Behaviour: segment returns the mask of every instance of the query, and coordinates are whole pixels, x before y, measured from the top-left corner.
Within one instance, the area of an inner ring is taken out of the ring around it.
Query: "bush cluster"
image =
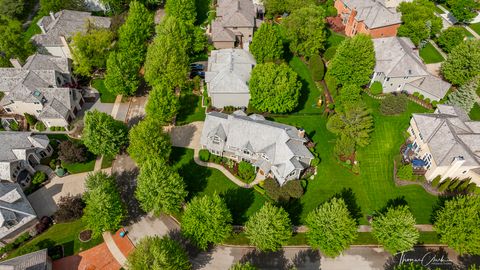
[[[317,54],[310,57],[309,62],[309,67],[312,77],[314,81],[320,81],[324,78],[325,68],[322,58],[318,55]]]
[[[413,174],[413,168],[411,164],[407,164],[409,165],[402,165],[398,167],[396,177],[402,180],[414,180],[415,178]]]
[[[244,180],[245,182],[249,183],[254,179],[256,174],[255,167],[250,164],[250,163],[243,161],[241,161],[238,166],[238,176]]]
[[[303,195],[304,191],[300,181],[296,180],[292,180],[287,182],[282,186],[279,185],[277,181],[271,178],[269,178],[264,181],[264,188],[267,195],[272,199],[276,201],[288,201],[292,198],[299,198]]]
[[[38,121],[36,117],[30,114],[26,113],[24,113],[25,118],[27,122],[31,127],[35,126],[35,125],[37,122]]]
[[[44,123],[40,121],[38,121],[35,126],[35,129],[39,131],[41,131],[41,132],[46,130],[46,127]]]
[[[470,193],[474,192],[476,188],[476,184],[474,183],[470,183],[471,179],[470,178],[459,180],[461,179],[455,178],[456,179],[447,178],[443,181],[439,183],[440,176],[437,176],[432,182],[432,186],[435,186],[434,187],[438,186],[438,191],[443,192],[447,191],[452,192],[466,192]]]
[[[63,131],[67,130],[63,127],[59,126],[54,126],[50,127],[50,130],[53,131]]]
[[[73,221],[82,217],[83,213],[83,209],[85,208],[85,204],[82,199],[80,195],[75,196],[62,196],[59,201],[58,205],[58,209],[54,215],[55,220],[60,223],[69,222]]]
[[[382,93],[383,91],[383,87],[381,83],[377,81],[375,81],[370,87],[370,92],[375,95],[378,95]]]
[[[59,159],[63,162],[68,163],[85,162],[87,159],[87,151],[85,146],[79,143],[75,143],[69,140],[65,140],[60,143],[58,147],[59,157]]]
[[[205,149],[201,149],[199,152],[199,159],[202,161],[207,162],[211,159],[210,158],[211,155],[209,151]]]
[[[30,240],[31,238],[30,234],[27,232],[26,232],[22,234],[11,243],[5,245],[4,247],[0,248],[0,254],[1,254],[12,251],[12,250],[16,249],[26,242]]]
[[[380,110],[384,115],[393,115],[403,113],[406,109],[408,104],[408,100],[406,96],[402,94],[398,95],[389,95],[384,99],[383,99],[381,103]]]

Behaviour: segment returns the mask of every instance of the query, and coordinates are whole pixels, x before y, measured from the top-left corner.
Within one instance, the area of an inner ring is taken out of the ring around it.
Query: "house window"
[[[386,81],[389,81],[391,79],[388,77],[387,76]]]
[[[463,171],[462,173],[464,174],[468,171]]]
[[[36,110],[37,113],[41,113],[41,110]]]
[[[250,155],[250,151],[246,149],[242,152],[245,154]]]
[[[422,141],[423,141],[423,137],[421,133],[419,131],[419,136]]]
[[[34,104],[41,104],[38,102],[34,102]]]
[[[9,108],[5,108],[6,112],[11,112],[11,109]]]

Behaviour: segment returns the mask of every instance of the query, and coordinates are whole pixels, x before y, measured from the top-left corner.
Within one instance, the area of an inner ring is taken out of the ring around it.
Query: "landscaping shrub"
[[[30,234],[27,232],[26,232],[22,234],[11,243],[5,245],[4,247],[0,248],[0,254],[1,254],[12,251],[13,250],[19,247],[24,243],[30,240],[31,238]]]
[[[377,81],[375,81],[370,87],[370,92],[375,95],[378,95],[382,93],[383,91],[383,87],[381,83]]]
[[[14,121],[9,124],[9,128],[13,131],[18,131],[19,129],[19,124],[15,121]]]
[[[461,182],[458,178],[454,178],[456,179],[453,179],[448,188],[449,191],[455,191],[457,187]]]
[[[398,95],[389,95],[384,99],[383,99],[381,103],[380,110],[384,115],[393,115],[402,113],[406,110],[408,102],[408,100],[406,96],[402,94]]]
[[[69,140],[66,140],[61,142],[58,146],[59,158],[62,162],[69,163],[81,163],[86,161],[87,159],[87,151],[85,146],[81,144],[77,143],[75,143]]]
[[[49,227],[53,225],[53,223],[50,217],[45,216],[40,219],[40,222],[35,225],[35,228],[37,235],[42,233],[46,231]]]
[[[199,158],[201,161],[208,162],[210,158],[210,153],[209,151],[205,149],[201,149],[199,152]]]
[[[238,176],[248,183],[252,181],[255,177],[255,167],[250,164],[250,163],[243,161],[241,161],[238,166]]]
[[[216,156],[218,155],[211,154],[210,157],[210,161],[218,164],[221,163],[222,159],[222,157],[220,156]]]
[[[446,189],[447,191],[447,189],[451,182],[451,180],[452,179],[448,178],[446,179],[439,185],[438,189],[440,192],[444,192]]]
[[[42,131],[41,132],[46,130],[46,127],[44,123],[40,121],[38,121],[35,126],[35,130],[36,128],[38,131]]]
[[[32,180],[32,184],[36,186],[37,186],[44,182],[47,178],[46,174],[43,172],[39,171],[35,173]]]
[[[413,96],[418,98],[420,95],[420,93],[419,92],[415,92],[414,91]]]
[[[352,167],[352,172],[355,174],[359,174],[360,172],[360,167],[358,162],[356,163],[354,163]]]
[[[35,125],[37,122],[38,121],[36,117],[30,114],[26,113],[24,113],[25,118],[27,122],[31,127],[35,126]]]
[[[59,223],[70,222],[78,219],[82,217],[85,204],[82,199],[80,195],[74,196],[62,196],[59,201],[58,205],[58,209],[54,215],[55,220]]]
[[[335,55],[337,50],[337,46],[333,46],[331,47],[330,47],[324,52],[323,57],[326,62],[330,61]]]
[[[338,83],[335,77],[332,76],[327,73],[325,76],[324,81],[325,79],[325,83],[331,95],[335,97],[337,95],[337,91]]]
[[[288,194],[290,198],[299,198],[304,194],[304,190],[299,180],[290,180],[281,187],[282,192]]]
[[[432,187],[437,187],[440,182],[441,178],[441,175],[436,176],[432,181],[431,184]]]
[[[469,184],[470,184],[471,178],[467,178],[467,179],[462,180],[462,182],[457,188],[458,191],[465,191]]]
[[[404,180],[414,180],[413,169],[412,165],[410,164],[406,165],[402,165],[398,167],[397,172],[397,178]]]
[[[254,188],[256,191],[263,195],[265,195],[265,189],[264,189],[258,185],[255,185]]]
[[[312,77],[314,81],[320,81],[322,80],[324,76],[325,68],[322,58],[318,55],[313,55],[309,60],[309,66]]]
[[[474,183],[469,183],[466,189],[466,191],[469,193],[474,193],[476,191],[477,187],[478,186]]]
[[[56,169],[57,161],[56,159],[51,159],[49,163],[49,167],[53,170],[54,170]]]
[[[272,200],[277,201],[288,201],[292,198],[299,198],[303,195],[304,191],[300,181],[294,180],[289,181],[282,186],[280,186],[276,180],[271,178],[269,178],[264,181],[264,189],[266,193]]]
[[[316,157],[311,161],[310,165],[313,167],[317,166],[320,162],[320,159],[317,157]]]

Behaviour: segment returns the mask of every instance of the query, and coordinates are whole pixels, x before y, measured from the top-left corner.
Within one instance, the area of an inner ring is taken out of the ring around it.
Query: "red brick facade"
[[[343,14],[349,14],[348,18],[346,23],[344,23],[346,36],[353,36],[359,33],[363,33],[369,35],[373,38],[390,37],[396,36],[397,30],[401,24],[396,24],[383,27],[369,29],[364,23],[363,21],[358,22],[355,19],[357,12],[354,8],[352,11],[349,7],[345,6],[342,0],[335,0],[335,7],[337,10],[338,16],[340,16],[343,23]]]

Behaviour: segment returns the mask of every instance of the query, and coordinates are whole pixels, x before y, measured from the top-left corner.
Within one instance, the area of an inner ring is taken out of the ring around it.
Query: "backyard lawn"
[[[302,83],[302,87],[301,91],[300,102],[299,101],[300,106],[297,108],[293,114],[307,115],[316,114],[321,114],[322,110],[319,108],[317,106],[318,99],[324,94],[320,92],[312,78],[309,70],[307,66],[301,59],[297,57],[293,57],[289,62],[289,66],[297,73]]]
[[[204,121],[205,117],[205,108],[202,108],[201,96],[195,95],[191,90],[182,91],[180,98],[180,107],[179,111],[177,115],[176,122],[177,125],[184,125],[192,122],[199,121]]]
[[[436,63],[444,61],[444,59],[440,53],[435,48],[431,43],[427,43],[423,48],[421,48],[419,53],[421,57],[426,64]]]
[[[95,88],[100,94],[100,101],[103,103],[114,103],[116,98],[116,95],[110,92],[109,92],[104,83],[104,79],[94,79],[91,84],[93,88]]]
[[[189,194],[188,200],[197,195],[210,195],[216,193],[224,197],[231,211],[234,220],[234,224],[243,224],[255,211],[259,210],[266,200],[265,197],[253,189],[246,189],[239,187],[232,182],[221,172],[215,169],[203,167],[196,164],[193,159],[193,150],[189,149],[172,147],[171,162],[185,180]]]
[[[62,223],[53,225],[50,229],[40,235],[11,253],[9,254],[8,259],[49,247],[53,247],[57,245],[62,245],[64,250],[64,256],[69,256],[90,248],[99,244],[104,241],[101,236],[83,244],[78,238],[80,232],[86,229],[84,223],[80,220],[69,223]]]
[[[474,31],[480,35],[480,22],[472,24],[471,24],[468,26],[474,30]]]

